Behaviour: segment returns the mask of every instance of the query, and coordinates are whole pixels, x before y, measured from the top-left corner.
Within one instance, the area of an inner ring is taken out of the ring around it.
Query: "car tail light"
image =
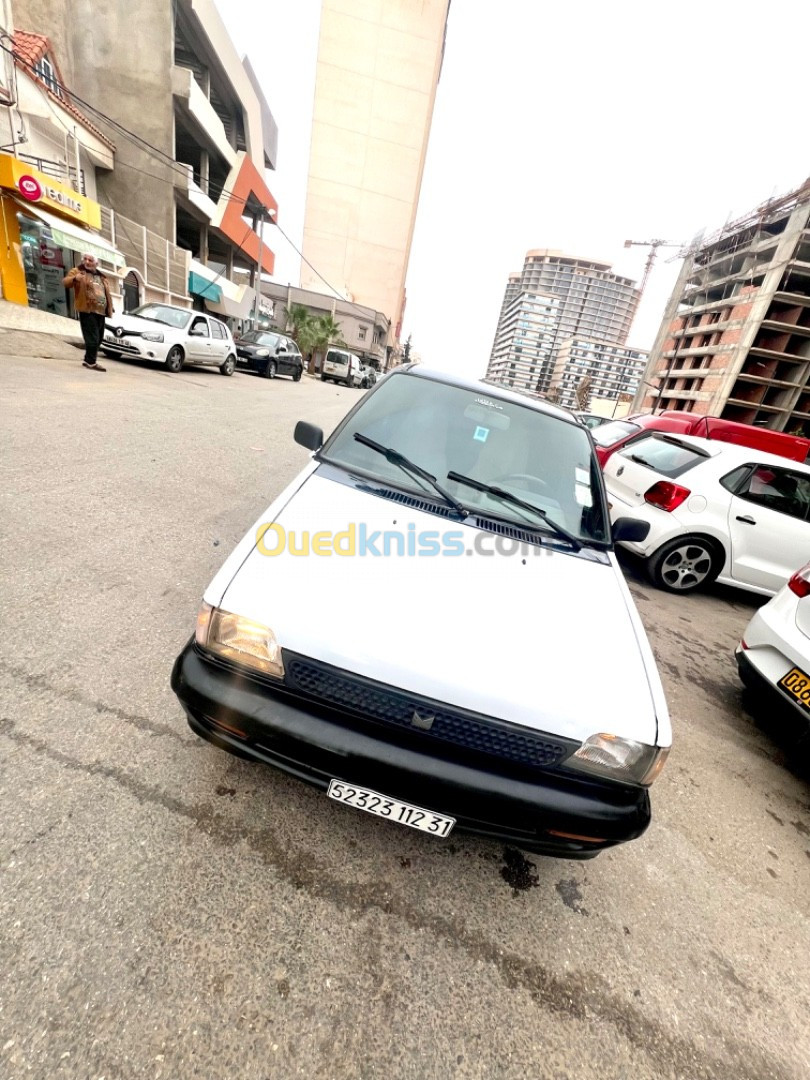
[[[788,584],[789,589],[800,598],[810,595],[810,563],[797,572],[789,579]]]
[[[744,638],[740,640],[740,648],[744,651],[748,650],[748,645]]]
[[[646,502],[667,512],[671,512],[681,505],[690,495],[690,490],[669,481],[660,481],[655,484],[645,493],[644,498]]]

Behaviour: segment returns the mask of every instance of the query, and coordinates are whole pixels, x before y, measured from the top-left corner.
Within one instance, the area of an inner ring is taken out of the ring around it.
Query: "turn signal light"
[[[810,564],[808,564],[798,571],[789,579],[788,584],[789,589],[800,598],[810,595]]]
[[[668,481],[658,481],[645,493],[644,498],[647,503],[668,512],[675,510],[688,498],[691,493],[689,489]]]

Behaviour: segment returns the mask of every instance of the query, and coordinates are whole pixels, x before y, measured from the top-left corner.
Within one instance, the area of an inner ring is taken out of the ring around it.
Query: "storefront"
[[[69,269],[79,263],[84,252],[95,254],[109,276],[114,293],[119,291],[115,279],[125,260],[117,250],[95,231],[101,225],[101,209],[98,203],[41,173],[26,163],[8,155],[0,154],[0,283],[3,299],[63,316],[73,316],[72,293],[64,288],[61,281]]]

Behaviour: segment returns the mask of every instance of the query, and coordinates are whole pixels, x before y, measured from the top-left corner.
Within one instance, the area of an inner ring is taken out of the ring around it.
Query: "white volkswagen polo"
[[[260,517],[205,591],[194,636],[175,662],[171,681],[195,733],[233,754],[269,763],[321,788],[332,800],[443,838],[456,828],[504,839],[539,853],[583,859],[642,834],[650,820],[649,789],[670,751],[671,729],[662,688],[647,638],[615,557],[614,540],[643,538],[649,526],[629,519],[609,523],[601,474],[587,430],[565,411],[502,389],[410,366],[387,375],[361,399],[325,442],[319,428],[299,422],[295,439],[313,452],[311,461]]]
[[[630,515],[650,523],[649,535],[642,541],[622,543],[645,560],[651,580],[660,588],[684,594],[716,581],[771,596],[782,587],[796,566],[810,558],[810,466],[755,449],[686,435],[653,432],[613,454],[603,468],[613,518]]]
[[[106,355],[116,358],[135,357],[161,362],[170,372],[178,372],[185,364],[216,366],[224,376],[232,375],[236,366],[236,349],[229,328],[222,322],[198,311],[157,303],[148,303],[125,315],[115,314],[107,320],[102,349]]]

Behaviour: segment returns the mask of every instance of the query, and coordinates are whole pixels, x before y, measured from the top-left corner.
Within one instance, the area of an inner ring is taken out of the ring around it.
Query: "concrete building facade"
[[[505,349],[504,337],[513,321],[512,313],[516,299],[529,292],[556,300],[554,322],[548,346],[531,369],[529,390],[541,396],[548,393],[561,373],[558,363],[559,352],[564,343],[574,338],[624,346],[636,311],[640,295],[634,281],[614,274],[609,263],[568,255],[558,250],[539,249],[527,251],[522,272],[509,275],[486,377],[493,379],[501,367],[495,351]]]
[[[278,129],[248,61],[240,60],[212,0],[145,0],[136,7],[81,0],[14,0],[15,21],[33,32],[47,34],[60,56],[65,81],[83,100],[108,118],[92,113],[94,124],[116,145],[116,169],[98,177],[98,200],[154,235],[189,252],[192,261],[189,285],[199,305],[236,320],[250,313],[258,264],[270,275],[274,267],[273,251],[259,236],[261,214],[274,215],[278,208],[265,180],[265,170],[275,168]]]
[[[503,305],[489,366],[486,375],[487,380],[529,394],[535,394],[539,372],[545,370],[551,361],[559,317],[560,299],[532,292],[510,291],[507,286],[507,295]]]
[[[331,315],[340,326],[342,340],[349,350],[376,368],[382,370],[386,360],[386,348],[390,327],[388,318],[381,312],[314,291],[266,282],[262,282],[263,297],[272,304],[272,311],[266,323],[284,332],[288,327],[288,313],[293,305],[304,305],[313,316]]]
[[[783,197],[769,201],[695,245],[687,254],[652,349],[634,407],[647,410],[678,409],[810,436],[810,180]]]
[[[344,298],[383,313],[391,324],[390,347],[399,339],[405,303],[405,281],[437,86],[442,62],[449,0],[323,0],[322,6],[302,254]],[[321,280],[304,262],[301,273],[301,288],[318,290]]]
[[[605,402],[617,403],[635,395],[647,364],[648,352],[613,343],[582,338],[571,338],[564,342],[558,351],[551,382],[558,403],[569,408],[577,408],[577,389],[587,377],[589,384],[589,399],[601,401],[603,411]]]

